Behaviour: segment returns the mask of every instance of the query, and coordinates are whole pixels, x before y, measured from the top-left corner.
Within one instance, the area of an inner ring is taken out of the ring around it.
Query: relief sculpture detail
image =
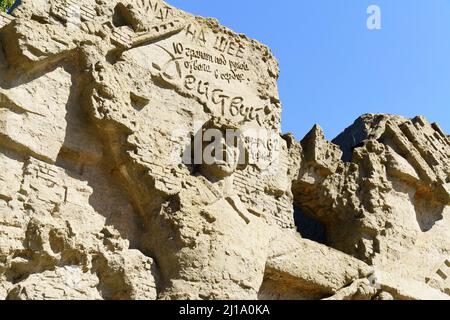
[[[281,102],[277,90],[278,64],[269,48],[210,19],[194,16],[158,0],[26,0],[9,15],[0,13],[0,299],[442,299],[450,298],[450,138],[436,125],[421,117],[411,119],[386,115],[365,114],[330,143],[319,126],[314,126],[302,141],[281,132]]]

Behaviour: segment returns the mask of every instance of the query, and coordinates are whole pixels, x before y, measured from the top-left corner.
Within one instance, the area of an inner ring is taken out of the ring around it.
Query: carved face
[[[215,177],[221,179],[232,175],[235,171],[238,165],[239,157],[239,148],[233,144],[229,144],[224,137],[222,137],[210,145],[204,144],[203,153],[203,163],[201,166],[201,171],[206,175]]]

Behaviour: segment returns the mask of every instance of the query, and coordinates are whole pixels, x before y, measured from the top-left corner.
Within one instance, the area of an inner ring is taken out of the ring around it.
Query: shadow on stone
[[[304,214],[302,210],[298,207],[294,205],[294,220],[298,231],[302,237],[315,242],[322,244],[326,244],[326,232],[325,227],[322,223],[315,219]]]

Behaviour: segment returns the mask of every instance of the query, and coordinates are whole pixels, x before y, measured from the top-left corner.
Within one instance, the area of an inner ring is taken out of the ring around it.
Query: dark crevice
[[[310,216],[306,215],[298,206],[294,206],[294,219],[297,230],[303,238],[322,244],[327,244],[326,229],[324,224]]]

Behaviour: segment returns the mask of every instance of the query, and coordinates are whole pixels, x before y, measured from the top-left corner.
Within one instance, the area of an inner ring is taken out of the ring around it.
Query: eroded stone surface
[[[268,48],[220,25],[216,20],[192,16],[158,0],[88,1],[63,0],[39,1],[24,0],[13,16],[1,16],[0,25],[0,184],[0,298],[15,299],[408,299],[449,298],[449,258],[450,140],[439,128],[420,117],[410,120],[395,116],[365,115],[332,142],[326,141],[318,125],[300,142],[280,132],[281,105],[277,91],[278,64]],[[223,134],[232,129],[243,143],[242,150],[220,140],[229,157],[226,162],[200,163],[195,158],[210,149],[202,139],[210,130]],[[307,240],[302,220],[293,219],[297,213],[324,225],[326,244]]]
[[[306,214],[313,216],[326,225],[328,245],[373,265],[380,274],[387,273],[378,279],[382,287],[396,298],[403,298],[407,295],[395,290],[395,285],[412,288],[426,297],[425,289],[414,289],[418,285],[427,285],[448,293],[446,283],[448,271],[446,263],[450,249],[448,240],[449,214],[450,141],[437,125],[428,123],[422,116],[412,119],[386,115],[364,115],[334,140],[340,149],[326,141],[320,128],[315,127],[300,144],[305,150],[305,160],[293,185],[295,202]],[[307,154],[323,154],[324,147],[335,161],[325,163],[321,158],[311,159]],[[410,292],[411,297],[420,297]]]

